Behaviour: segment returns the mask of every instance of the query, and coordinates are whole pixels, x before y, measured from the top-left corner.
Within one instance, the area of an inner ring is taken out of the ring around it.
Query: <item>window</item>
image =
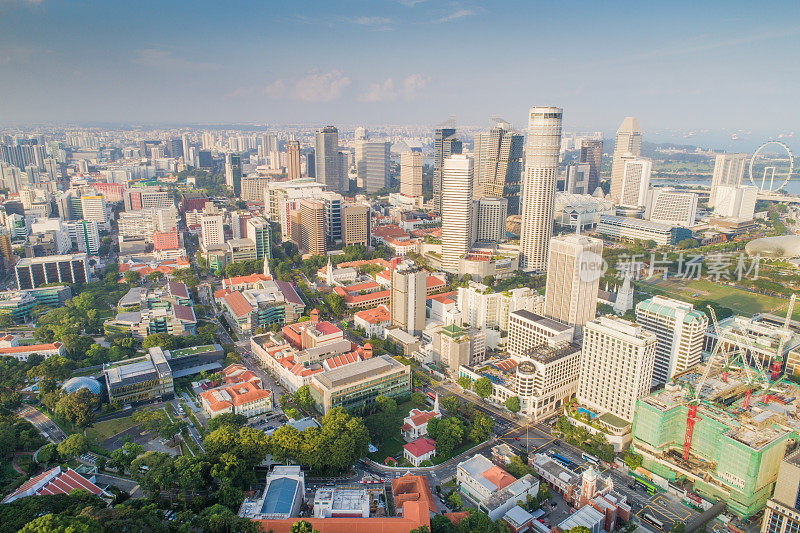
[[[772,510],[769,523],[767,533],[780,533],[783,521],[783,517],[774,511]]]

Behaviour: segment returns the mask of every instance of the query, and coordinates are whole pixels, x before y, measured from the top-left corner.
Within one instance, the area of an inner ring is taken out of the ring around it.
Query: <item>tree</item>
[[[210,419],[207,425],[207,431],[212,432],[221,427],[226,426],[232,426],[238,428],[244,426],[247,422],[247,417],[243,415],[231,413],[223,413]]]
[[[569,529],[568,533],[591,533],[591,532],[588,527],[582,526],[576,526]]]
[[[293,396],[294,401],[297,406],[303,409],[308,410],[314,405],[313,399],[310,393],[310,389],[309,385],[304,385],[295,392]]]
[[[486,377],[483,377],[475,381],[474,386],[474,390],[476,394],[484,400],[490,396],[493,391],[493,386],[490,380]]]
[[[427,402],[427,399],[424,393],[419,392],[415,392],[411,394],[411,401],[415,406],[420,407],[425,406]]]
[[[294,523],[291,527],[289,531],[291,533],[319,533],[319,531],[313,528],[311,524],[305,520],[301,520]]]
[[[95,409],[99,404],[98,396],[87,389],[80,389],[61,398],[56,405],[54,411],[56,415],[68,421],[78,428],[84,428],[92,424]]]
[[[461,376],[457,379],[457,383],[462,389],[469,390],[472,388],[472,381],[469,377],[465,376]]]
[[[442,407],[448,414],[452,415],[456,414],[460,405],[459,399],[455,396],[451,395],[444,398],[440,401]]]
[[[437,455],[444,457],[450,457],[455,449],[463,443],[464,435],[464,428],[463,424],[459,418],[451,416],[439,419],[431,419],[428,424],[428,434],[437,442]]]
[[[504,403],[505,407],[510,411],[515,414],[519,412],[521,408],[520,400],[518,396],[512,396],[507,399]]]
[[[20,531],[24,533],[100,533],[102,530],[101,526],[97,521],[85,516],[71,516],[55,515],[51,513],[34,519],[26,524]]]
[[[88,450],[88,440],[83,434],[73,434],[57,445],[57,450],[62,459],[68,460],[80,455]]]
[[[431,529],[431,533],[456,533],[457,530],[456,527],[451,520],[447,517],[441,514],[436,514],[430,519]]]
[[[141,276],[137,271],[129,270],[124,273],[123,277],[125,281],[129,284],[135,284],[139,282],[141,278]]]
[[[627,449],[623,457],[623,460],[630,470],[635,470],[640,467],[641,467],[643,459],[641,455],[634,453]]]
[[[449,506],[455,510],[457,510],[461,508],[463,504],[460,494],[454,490],[447,498],[447,502]]]
[[[494,422],[490,417],[479,413],[477,413],[473,416],[472,427],[469,434],[471,440],[476,443],[484,442],[491,434]]]

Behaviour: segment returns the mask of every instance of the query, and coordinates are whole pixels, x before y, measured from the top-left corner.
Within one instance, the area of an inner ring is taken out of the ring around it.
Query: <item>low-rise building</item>
[[[311,395],[318,409],[325,413],[334,407],[342,407],[349,409],[372,404],[377,396],[401,397],[411,393],[411,374],[410,367],[402,364],[388,356],[379,356],[313,375],[310,384]]]
[[[364,518],[368,518],[370,514],[370,495],[365,489],[358,489],[334,487],[323,487],[316,490],[313,503],[314,518],[350,518],[355,517]]]
[[[20,345],[16,336],[10,334],[0,338],[0,356],[11,357],[23,362],[28,360],[31,355],[37,354],[46,359],[52,356],[65,356],[65,350],[61,342],[27,345]]]
[[[305,483],[304,474],[299,466],[275,466],[267,476],[265,489],[260,498],[247,499],[243,502],[238,514],[242,517],[257,520],[284,520],[298,516],[305,493]]]
[[[478,454],[458,464],[456,477],[460,492],[476,503],[483,501],[502,489],[517,481],[514,477],[482,455]]]
[[[538,496],[539,482],[533,475],[527,474],[505,487],[496,491],[479,503],[478,509],[484,512],[494,521],[500,519],[520,501],[526,502],[528,494],[533,497]]]
[[[576,473],[560,464],[548,455],[541,453],[537,453],[529,457],[529,462],[539,477],[548,484],[551,489],[561,495],[569,504],[576,500],[579,489],[580,477]]]
[[[403,455],[406,460],[415,467],[419,467],[423,462],[432,460],[436,453],[436,442],[432,439],[428,437],[420,437],[402,446],[404,450]]]
[[[391,323],[391,315],[386,305],[381,305],[372,309],[367,309],[359,311],[354,314],[354,322],[356,326],[364,329],[366,337],[371,338],[378,338],[383,337],[384,328]]]
[[[2,500],[2,504],[8,504],[24,497],[61,494],[68,495],[74,490],[84,490],[94,495],[109,499],[111,495],[96,485],[94,481],[94,475],[89,480],[71,468],[63,469],[59,465],[30,479]]]
[[[229,413],[249,417],[257,416],[272,410],[272,399],[270,390],[264,390],[261,385],[261,379],[240,365],[231,365],[223,370],[224,380],[223,385],[204,392],[200,394],[203,409],[212,417],[225,413]]]
[[[513,533],[524,533],[531,530],[531,526],[534,520],[533,515],[529,513],[524,509],[518,505],[517,505],[508,510],[508,512],[501,518],[508,526]]]
[[[441,418],[441,413],[438,402],[438,396],[437,396],[432,410],[422,411],[416,408],[412,409],[404,419],[404,423],[401,427],[401,432],[405,440],[410,441],[427,435],[427,427],[429,422],[435,418]]]

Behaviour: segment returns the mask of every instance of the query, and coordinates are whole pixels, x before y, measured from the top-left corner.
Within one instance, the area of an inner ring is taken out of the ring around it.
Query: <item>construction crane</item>
[[[796,301],[796,294],[792,294],[788,306],[786,317],[784,321],[783,328],[786,331],[787,335],[782,335],[776,355],[776,357],[770,365],[770,376],[772,381],[776,381],[780,374],[782,367],[782,361],[783,349],[788,336],[791,335],[790,327]]]

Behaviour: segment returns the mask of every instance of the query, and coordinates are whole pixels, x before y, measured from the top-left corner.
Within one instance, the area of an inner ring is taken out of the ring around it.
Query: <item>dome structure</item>
[[[767,258],[791,258],[800,257],[800,236],[796,235],[783,235],[774,237],[766,237],[753,240],[746,244],[745,249],[748,255],[753,256],[757,255]]]
[[[72,377],[62,384],[62,389],[69,394],[84,388],[97,395],[101,394],[103,387],[98,380],[88,377]]]

